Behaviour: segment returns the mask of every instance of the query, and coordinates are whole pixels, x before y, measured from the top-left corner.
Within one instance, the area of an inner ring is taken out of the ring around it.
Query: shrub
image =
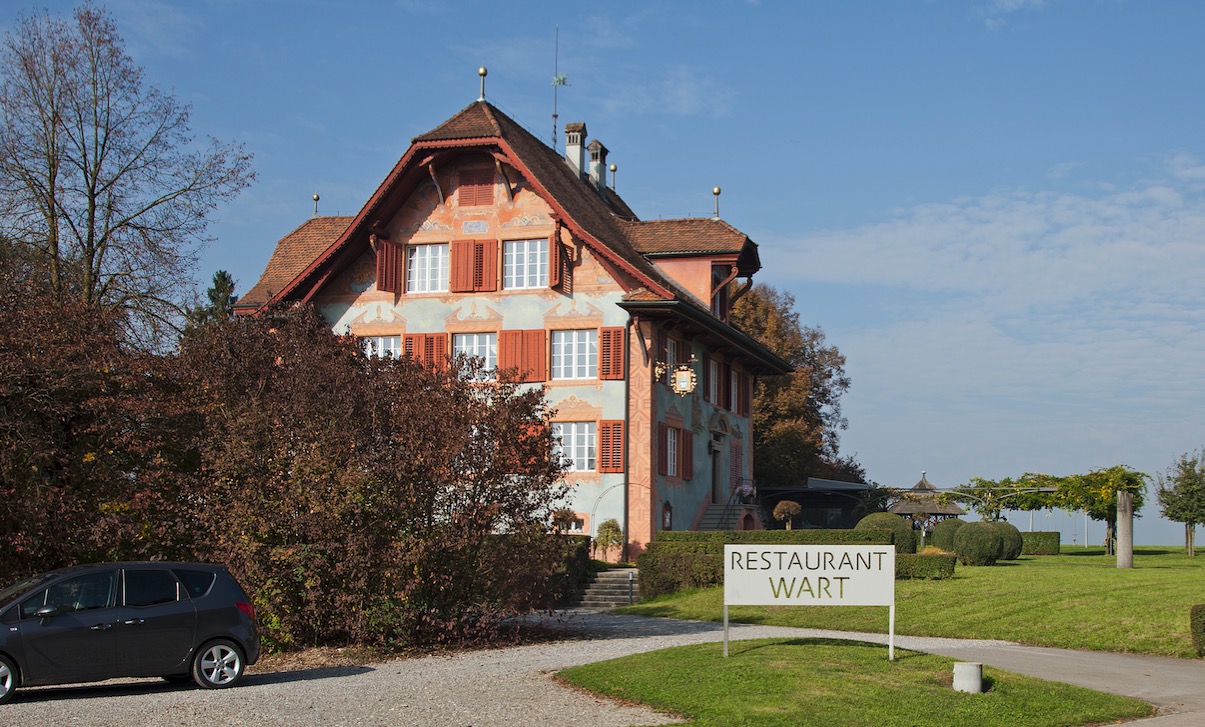
[[[954,552],[953,542],[956,531],[967,523],[966,521],[956,518],[949,518],[943,520],[936,524],[931,533],[930,542],[935,546],[945,551]]]
[[[1061,552],[1060,538],[1061,534],[1056,531],[1051,532],[1021,532],[1023,542],[1022,555],[1057,555]]]
[[[1196,652],[1198,656],[1205,656],[1205,604],[1199,604],[1192,606],[1190,612],[1190,629],[1193,642]]]
[[[934,552],[917,554],[896,554],[896,579],[942,579],[952,577],[955,569],[956,555],[949,553]]]
[[[1013,525],[1005,521],[995,521],[990,524],[1000,533],[1003,540],[1003,548],[1000,560],[1015,560],[1021,555],[1023,547],[1023,540],[1020,531]]]
[[[802,510],[801,505],[797,502],[789,500],[782,500],[774,507],[772,515],[777,521],[784,522],[786,530],[791,530],[791,525],[793,518],[800,514]]]
[[[901,553],[916,553],[916,537],[909,521],[898,515],[892,513],[880,512],[868,515],[861,519],[855,526],[855,530],[887,530],[893,532],[897,555]]]
[[[594,552],[596,556],[600,554],[605,558],[610,554],[611,550],[621,547],[624,542],[624,532],[617,519],[611,518],[599,523],[594,540]]]
[[[955,534],[954,541],[954,546],[959,562],[965,565],[977,565],[988,566],[992,565],[1000,558],[1004,547],[1003,538],[999,531],[988,522],[971,522],[958,529]]]

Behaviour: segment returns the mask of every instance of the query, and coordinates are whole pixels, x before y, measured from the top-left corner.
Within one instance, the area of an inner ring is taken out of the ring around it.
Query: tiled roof
[[[747,236],[722,220],[711,218],[691,218],[624,223],[623,227],[634,248],[641,253],[647,255],[719,254],[728,253],[738,254],[751,242]]]
[[[236,309],[257,308],[268,302],[273,295],[279,292],[333,243],[337,240],[346,229],[353,218],[349,216],[323,216],[311,218],[280,240],[258,282],[237,301]]]

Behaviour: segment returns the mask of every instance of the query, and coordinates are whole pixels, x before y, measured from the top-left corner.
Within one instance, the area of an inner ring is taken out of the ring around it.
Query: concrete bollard
[[[970,662],[955,662],[953,676],[953,687],[956,692],[982,693],[982,664]]]

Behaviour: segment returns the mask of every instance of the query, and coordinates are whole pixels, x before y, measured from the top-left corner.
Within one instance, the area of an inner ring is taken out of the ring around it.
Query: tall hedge
[[[1191,607],[1190,612],[1190,629],[1192,640],[1198,656],[1205,656],[1205,604],[1198,604]]]
[[[956,518],[949,518],[943,520],[936,524],[932,531],[929,543],[936,547],[949,552],[954,552],[953,540],[957,530],[967,523],[966,521]]]
[[[929,579],[933,580],[948,578],[954,576],[956,556],[945,554],[902,554],[896,553],[896,579]]]
[[[1061,551],[1061,533],[1057,531],[1044,531],[1040,532],[1021,532],[1023,542],[1022,555],[1058,555]]]
[[[891,532],[883,530],[808,530],[730,531],[665,531],[657,534],[658,540],[648,544],[646,551],[637,558],[642,598],[649,598],[689,588],[701,588],[723,584],[723,550],[725,544],[844,545],[862,545],[889,544],[894,536]]]
[[[855,526],[854,530],[888,530],[894,533],[894,541],[897,553],[916,553],[916,535],[909,520],[893,513],[880,512],[868,515],[860,520]]]
[[[1003,538],[999,531],[987,522],[971,522],[958,529],[955,534],[954,546],[959,562],[964,565],[987,566],[994,565],[1003,553],[1004,545]]]

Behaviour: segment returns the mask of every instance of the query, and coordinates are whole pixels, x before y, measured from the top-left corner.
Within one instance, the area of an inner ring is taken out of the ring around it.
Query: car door
[[[115,636],[118,613],[116,606],[117,569],[107,569],[66,577],[27,597],[20,603],[20,639],[26,657],[21,665],[26,683],[59,683],[100,680],[113,677],[116,666]],[[36,612],[46,606],[55,607],[52,615],[39,617]]]
[[[123,572],[122,604],[118,616],[117,653],[118,669],[125,676],[158,676],[188,673],[196,627],[196,612],[188,594],[168,569],[125,568]]]

